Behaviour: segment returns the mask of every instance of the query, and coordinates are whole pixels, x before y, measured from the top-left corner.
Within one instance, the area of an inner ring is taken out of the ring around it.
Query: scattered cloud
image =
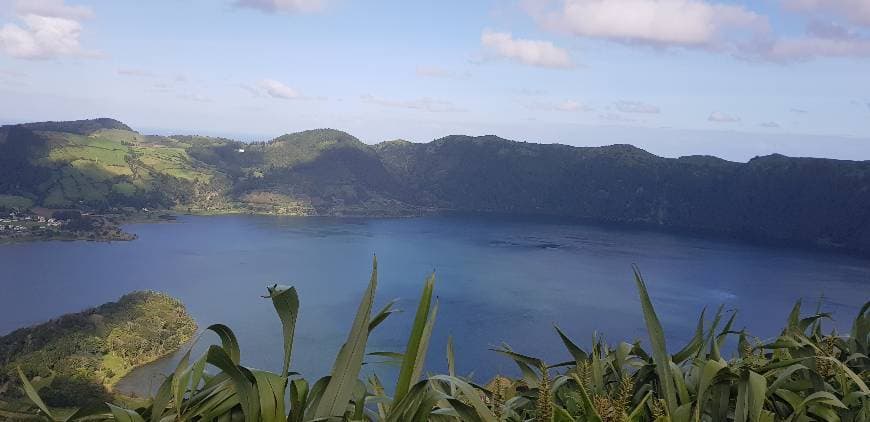
[[[116,69],[116,74],[122,77],[134,80],[140,84],[145,84],[144,92],[162,94],[175,94],[176,98],[187,100],[202,102],[211,102],[212,100],[198,94],[186,92],[192,88],[186,84],[188,80],[186,76],[179,74],[173,74],[157,72],[145,68],[133,67],[120,67]]]
[[[790,108],[789,111],[796,114],[807,114],[808,112],[808,110],[797,108]]]
[[[551,8],[548,4],[534,1],[526,2],[526,9],[544,28],[583,37],[605,39],[618,42],[651,44],[660,46],[705,47],[719,46],[733,35],[745,35],[746,31],[763,33],[769,30],[769,23],[765,17],[737,5],[711,2],[704,0],[629,0],[613,1],[591,0],[561,0],[561,7]]]
[[[51,59],[62,57],[98,57],[99,53],[84,49],[80,42],[82,27],[81,21],[93,16],[91,9],[83,6],[68,6],[61,0],[28,0],[18,2],[15,11],[19,23],[6,23],[0,27],[0,51],[14,58],[34,60]]]
[[[708,117],[708,121],[712,122],[721,123],[734,123],[742,121],[739,117],[721,112],[717,111],[713,111]]]
[[[541,111],[582,112],[594,111],[594,108],[572,100],[565,100],[567,101],[556,102],[536,101],[523,103],[524,107],[530,110]]]
[[[870,26],[870,3],[866,0],[782,0],[783,5],[789,10],[816,14],[820,12],[835,15],[846,19],[854,24],[866,26]]]
[[[766,128],[779,128],[781,127],[779,123],[771,121],[767,121],[769,122],[764,122],[760,123],[760,126]]]
[[[418,66],[415,71],[416,75],[420,77],[453,79],[463,79],[468,78],[472,75],[468,72],[456,72],[437,66]]]
[[[748,49],[750,55],[756,55],[768,60],[783,62],[807,60],[816,58],[831,57],[870,57],[870,37],[854,29],[832,22],[813,21],[808,24],[804,36],[774,39],[758,42]]]
[[[511,33],[486,30],[481,34],[481,44],[491,52],[498,56],[516,61],[527,65],[551,68],[571,68],[573,64],[567,51],[548,41],[521,39],[513,37]]]
[[[300,93],[296,90],[278,81],[270,79],[263,79],[256,86],[266,94],[274,98],[281,99],[299,99],[303,98]]]
[[[826,14],[859,25],[870,27],[870,0],[779,0],[787,9],[804,12],[812,19],[801,35],[782,35],[774,32],[768,18],[741,5],[718,0],[623,0],[615,1],[593,0],[524,0],[525,10],[545,29],[591,39],[603,39],[621,43],[647,45],[666,48],[672,47],[695,48],[728,53],[739,58],[754,61],[791,62],[831,57],[870,57],[870,38],[867,34],[826,18]]]
[[[658,114],[660,113],[660,108],[657,106],[640,102],[634,101],[619,101],[614,104],[617,110],[626,113]]]
[[[398,100],[382,98],[367,94],[360,97],[363,102],[393,108],[401,108],[431,112],[461,112],[467,111],[456,106],[450,101],[434,99],[426,97],[412,100]]]
[[[258,98],[263,96],[263,92],[261,90],[254,86],[247,84],[242,83],[242,84],[237,85],[241,88],[251,94],[252,97]]]
[[[287,13],[291,14],[302,13],[314,13],[323,10],[326,6],[326,0],[237,0],[233,3],[235,7],[243,8],[247,8],[259,10],[268,13]]]

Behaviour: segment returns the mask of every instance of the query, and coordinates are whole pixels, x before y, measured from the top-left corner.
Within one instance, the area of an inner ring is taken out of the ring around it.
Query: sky
[[[398,138],[424,143],[450,134],[495,135],[522,141],[590,146],[630,143],[662,156],[708,154],[739,161],[776,152],[788,155],[870,160],[870,0],[477,0],[473,1],[281,0],[0,0],[0,123],[113,117],[144,133],[223,135],[246,141],[267,140],[284,133],[326,127],[347,131],[369,144]]]

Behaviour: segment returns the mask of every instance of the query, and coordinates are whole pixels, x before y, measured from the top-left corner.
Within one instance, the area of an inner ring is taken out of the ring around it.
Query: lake
[[[495,373],[515,373],[513,363],[488,349],[507,343],[519,352],[543,357],[548,362],[561,362],[569,358],[553,328],[555,323],[585,347],[596,330],[612,341],[645,339],[644,325],[631,271],[632,262],[640,266],[672,347],[678,347],[689,338],[703,308],[739,309],[736,329],[745,327],[761,338],[777,335],[796,299],[804,298],[810,312],[821,299],[823,309],[834,313],[835,323],[844,332],[864,301],[870,298],[870,260],[824,252],[767,247],[648,231],[586,225],[566,220],[460,216],[401,219],[360,219],[247,216],[183,217],[172,223],[130,225],[125,228],[140,236],[137,241],[116,243],[52,242],[0,245],[0,333],[110,301],[132,290],[153,289],[181,298],[202,328],[219,321],[233,327],[241,342],[243,363],[255,367],[279,370],[282,353],[280,325],[269,300],[261,297],[272,282],[297,286],[301,303],[292,367],[310,378],[326,375],[345,336],[369,278],[372,254],[378,254],[380,279],[376,308],[397,297],[403,313],[393,315],[372,335],[369,351],[402,351],[424,278],[435,269],[440,310],[429,352],[428,368],[444,372],[447,336],[454,336],[458,371],[483,383]],[[160,384],[154,375],[172,370],[172,357],[136,371],[118,387],[123,391],[144,392]],[[366,366],[389,375],[398,371],[385,363]],[[196,350],[201,350],[216,337],[206,335]]]

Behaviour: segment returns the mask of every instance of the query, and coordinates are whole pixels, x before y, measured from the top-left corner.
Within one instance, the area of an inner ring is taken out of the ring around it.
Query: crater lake
[[[182,299],[202,329],[213,323],[227,324],[238,334],[244,365],[273,370],[281,368],[282,344],[280,324],[266,295],[266,286],[276,283],[297,286],[301,303],[291,368],[311,379],[327,374],[345,337],[370,274],[372,255],[378,255],[380,277],[375,308],[397,298],[402,313],[393,315],[373,333],[368,350],[402,352],[424,278],[434,270],[440,307],[428,356],[429,369],[446,370],[445,350],[448,336],[454,339],[458,371],[484,383],[495,373],[517,373],[511,360],[489,350],[503,344],[516,345],[515,351],[542,357],[553,364],[570,358],[552,327],[557,324],[579,344],[587,347],[595,330],[610,342],[647,340],[631,266],[637,264],[644,276],[662,323],[672,347],[683,346],[706,306],[708,319],[720,304],[728,311],[739,310],[735,326],[765,339],[778,334],[796,300],[803,298],[806,312],[813,312],[820,301],[822,310],[833,313],[832,325],[845,329],[870,295],[870,260],[827,252],[764,246],[643,230],[587,225],[569,220],[480,216],[446,216],[397,219],[243,216],[184,216],[171,223],[127,225],[125,229],[138,235],[136,241],[106,243],[57,241],[0,245],[0,334],[109,301],[133,290],[157,290]],[[170,372],[181,354],[137,369],[117,386],[120,391],[143,394],[159,386],[160,374]],[[366,370],[397,372],[397,368],[372,355]],[[217,338],[205,334],[193,353],[201,352]]]

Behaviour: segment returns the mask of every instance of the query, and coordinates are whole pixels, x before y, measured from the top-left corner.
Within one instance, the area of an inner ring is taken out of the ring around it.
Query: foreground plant
[[[231,329],[219,324],[207,328],[218,335],[222,345],[212,345],[206,354],[191,363],[189,351],[147,405],[131,408],[111,404],[103,413],[89,414],[75,410],[48,409],[39,397],[38,389],[50,379],[32,383],[21,373],[22,388],[34,407],[0,412],[0,417],[57,421],[84,420],[111,420],[131,422],[238,420],[253,421],[483,421],[589,422],[812,421],[870,422],[870,390],[867,385],[870,374],[870,301],[862,307],[848,336],[822,332],[822,321],[831,316],[819,312],[801,319],[801,303],[795,305],[780,336],[766,342],[734,329],[735,312],[720,326],[724,317],[721,306],[708,326],[703,312],[691,341],[676,353],[669,354],[661,326],[640,273],[635,268],[635,280],[649,337],[649,352],[638,343],[609,344],[596,335],[588,353],[555,327],[572,360],[548,366],[542,360],[516,352],[507,346],[494,350],[514,360],[523,376],[517,379],[497,377],[485,387],[456,375],[451,338],[447,348],[448,374],[423,376],[423,368],[438,308],[437,300],[433,301],[434,275],[426,280],[404,353],[377,352],[369,354],[398,359],[401,369],[391,397],[378,377],[372,374],[366,382],[359,380],[369,334],[394,311],[392,301],[375,313],[373,307],[377,283],[377,261],[347,338],[337,355],[331,374],[311,384],[290,369],[299,302],[295,288],[272,286],[267,290],[283,327],[284,355],[280,374],[241,366],[238,342]],[[723,358],[722,347],[735,341],[738,349],[729,359]],[[214,375],[206,371],[207,367],[218,370]]]

